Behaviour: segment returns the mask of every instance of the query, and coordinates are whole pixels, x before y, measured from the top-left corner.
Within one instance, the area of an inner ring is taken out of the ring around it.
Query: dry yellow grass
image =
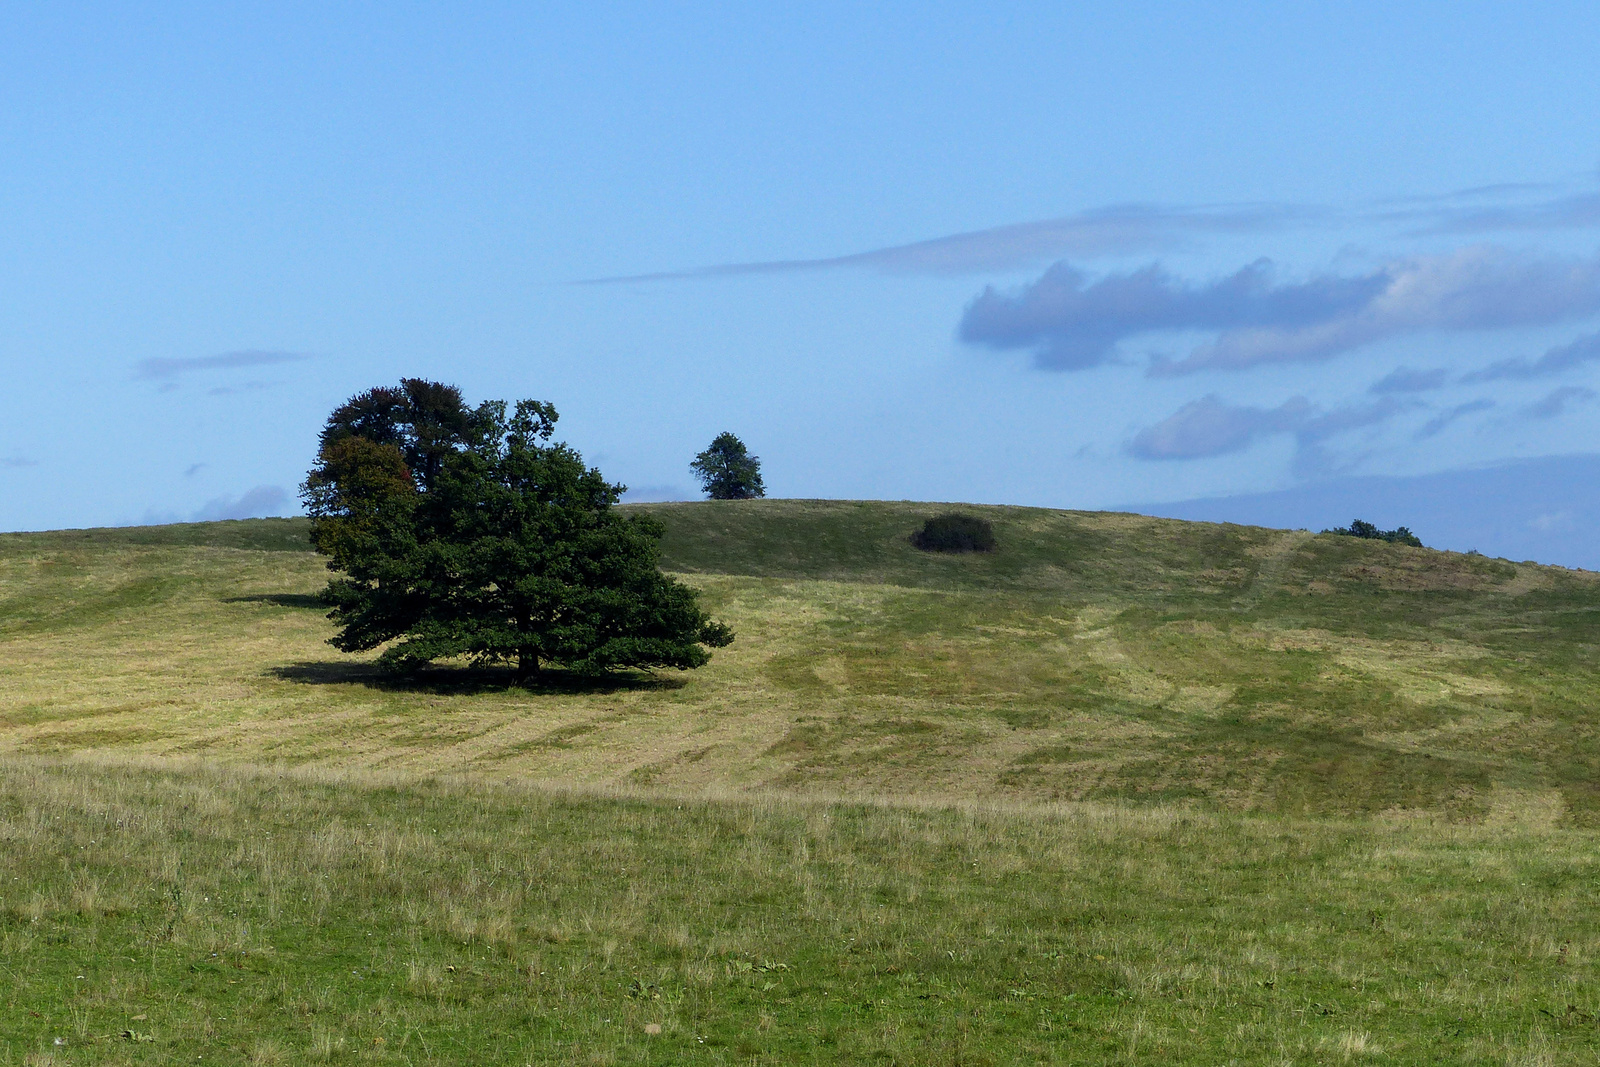
[[[669,559],[740,636],[701,671],[529,691],[457,670],[398,685],[324,643],[332,630],[313,600],[327,573],[308,552],[118,541],[112,534],[0,539],[0,753],[100,753],[488,775],[525,781],[643,784],[686,790],[786,789],[858,796],[1045,800],[1125,797],[1286,810],[1440,810],[1484,818],[1504,790],[1554,791],[1565,817],[1587,819],[1600,805],[1582,740],[1594,701],[1593,576],[1335,538],[1104,515],[993,508],[1002,551],[982,560],[923,558],[896,532],[917,506],[759,502],[755,508],[667,507]]]
[[[98,622],[88,634],[78,627],[1,642],[0,750],[20,753],[110,751],[147,756],[201,756],[239,762],[281,761],[352,767],[401,767],[425,773],[481,772],[534,779],[621,783],[640,780],[683,787],[772,784],[792,775],[801,758],[781,746],[797,723],[848,716],[951,715],[963,697],[993,690],[1024,662],[984,662],[985,648],[1006,635],[918,636],[909,640],[907,653],[926,664],[924,691],[888,692],[874,667],[826,650],[829,628],[860,628],[893,616],[905,598],[946,600],[951,594],[832,582],[689,576],[741,636],[703,671],[597,690],[530,693],[500,685],[474,691],[393,688],[324,644],[332,628],[317,612],[249,598],[308,596],[320,588],[324,572],[313,557],[216,553],[203,562],[184,560],[195,585],[191,594]],[[944,787],[963,792],[1000,773],[1031,736],[991,724],[963,730],[968,754]],[[163,552],[139,562],[153,570],[167,567]],[[1058,660],[1066,627],[1042,659]],[[1100,728],[1124,734],[1127,725],[1109,721]]]

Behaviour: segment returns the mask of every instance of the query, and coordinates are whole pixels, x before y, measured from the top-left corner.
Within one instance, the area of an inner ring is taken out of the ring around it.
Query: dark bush
[[[1348,527],[1334,528],[1322,532],[1367,539],[1375,539],[1417,547],[1424,547],[1420,539],[1404,526],[1388,531],[1380,530],[1376,525],[1356,518]]]
[[[988,521],[974,516],[949,513],[926,520],[922,528],[911,536],[912,544],[921,550],[952,553],[992,551],[996,545],[993,529]]]

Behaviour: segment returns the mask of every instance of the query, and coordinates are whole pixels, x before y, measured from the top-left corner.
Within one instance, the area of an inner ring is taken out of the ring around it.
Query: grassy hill
[[[0,536],[0,1062],[30,1064],[1014,1064],[1592,1063],[1600,1035],[1600,839],[1595,734],[1596,575],[1343,538],[1092,513],[982,507],[1001,540],[994,555],[941,558],[914,551],[906,538],[935,504],[764,501],[650,506],[666,522],[665,565],[692,581],[740,637],[703,671],[514,690],[505,675],[446,667],[404,686],[331,649],[315,593],[327,576],[297,519]]]
[[[943,556],[915,551],[906,538],[935,505],[755,500],[649,506],[667,524],[664,565],[687,576],[740,637],[705,670],[530,692],[508,688],[504,676],[446,669],[405,687],[323,644],[330,630],[313,598],[326,576],[297,519],[0,536],[0,750],[22,753],[103,752],[441,771],[698,790],[768,788],[846,796],[1183,801],[1250,810],[1349,812],[1419,809],[1478,819],[1504,807],[1532,806],[1584,824],[1600,814],[1600,748],[1594,745],[1600,586],[1590,573],[1308,533],[1041,509],[970,508],[994,521],[1001,547],[991,555]]]

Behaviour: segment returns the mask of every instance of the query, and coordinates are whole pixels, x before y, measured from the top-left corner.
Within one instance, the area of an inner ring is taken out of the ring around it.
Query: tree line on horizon
[[[1382,530],[1374,524],[1358,518],[1352,521],[1349,526],[1328,529],[1321,532],[1364,539],[1371,539],[1417,547],[1425,547],[1420,539],[1407,526],[1400,526],[1395,529],[1386,531]]]

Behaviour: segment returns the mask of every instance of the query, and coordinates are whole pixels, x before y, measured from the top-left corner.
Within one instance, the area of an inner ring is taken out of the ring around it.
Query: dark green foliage
[[[733,500],[758,498],[766,496],[759,468],[759,458],[751,455],[742,441],[729,431],[718,435],[707,449],[698,455],[690,466],[710,499]]]
[[[323,450],[349,437],[361,438],[375,445],[395,447],[420,488],[426,491],[437,476],[447,455],[480,438],[483,427],[477,422],[481,413],[468,409],[457,387],[419,379],[403,379],[399,388],[379,387],[355,396],[331,413],[319,440]]]
[[[466,656],[479,663],[512,662],[524,679],[549,662],[589,675],[619,668],[699,667],[710,658],[703,646],[724,647],[733,634],[700,611],[693,591],[662,574],[657,564],[661,525],[649,515],[623,516],[613,508],[623,487],[608,483],[569,446],[549,443],[557,415],[549,404],[524,400],[508,416],[505,402],[489,402],[467,412],[454,388],[408,380],[405,390],[371,390],[336,410],[324,432],[319,464],[309,475],[302,494],[312,517],[312,544],[348,577],[332,580],[323,594],[342,630],[331,642],[346,652],[364,651],[387,645],[378,662],[395,671],[413,671],[436,659]],[[369,439],[354,430],[371,429],[386,440]],[[410,399],[419,395],[433,406],[423,408]]]
[[[361,436],[330,437],[326,432],[317,467],[312,470],[302,488],[302,497],[313,520],[311,538],[314,549],[331,557],[333,567],[345,570],[385,522],[402,521],[414,506],[418,488],[398,444],[377,442]]]
[[[925,551],[954,553],[991,551],[997,546],[992,526],[987,520],[974,516],[957,513],[947,513],[926,520],[921,529],[912,535],[912,544]]]
[[[1373,524],[1360,519],[1356,519],[1347,527],[1329,529],[1322,532],[1359,538],[1379,540],[1416,547],[1424,547],[1420,539],[1404,526],[1388,531],[1383,531]]]

